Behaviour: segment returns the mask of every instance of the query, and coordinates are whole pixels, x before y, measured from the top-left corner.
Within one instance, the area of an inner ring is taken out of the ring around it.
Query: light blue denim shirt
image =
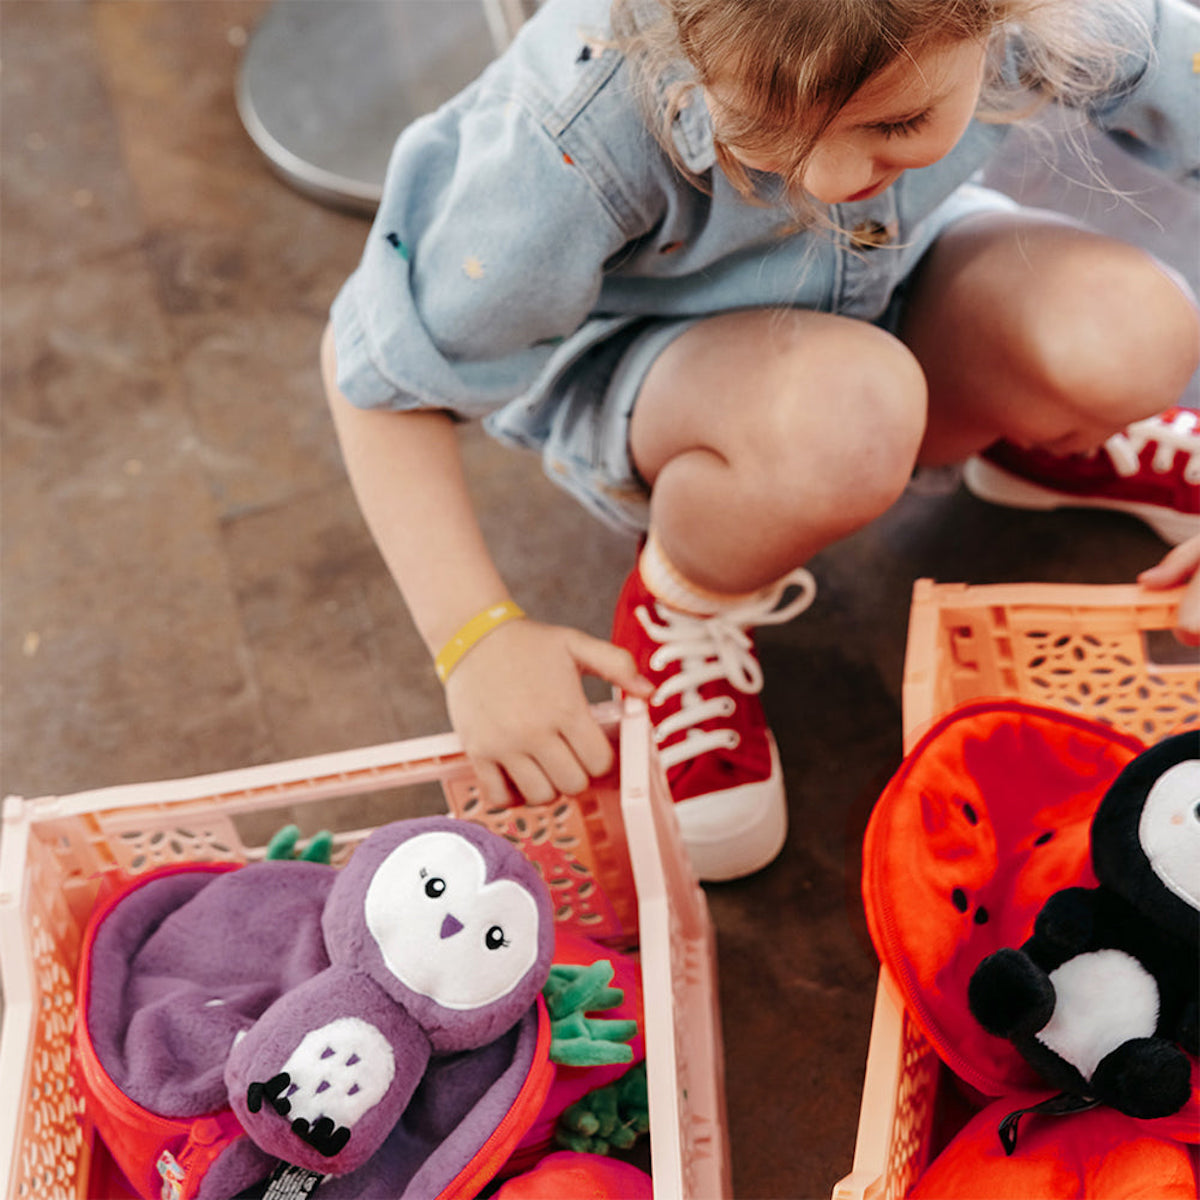
[[[675,146],[708,191],[689,183],[647,129],[626,61],[616,49],[591,48],[608,34],[608,0],[549,0],[505,53],[459,96],[403,131],[392,154],[381,204],[360,263],[332,307],[341,387],[356,406],[401,409],[434,406],[472,417],[487,415],[503,437],[533,445],[547,382],[589,347],[643,316],[699,316],[752,305],[791,305],[874,320],[958,205],[969,204],[971,180],[1004,140],[1008,127],[974,121],[950,154],[932,166],[908,172],[880,196],[830,211],[838,229],[884,231],[886,244],[864,251],[847,234],[797,230],[785,204],[750,204],[715,166],[711,127],[698,93],[675,122]],[[1153,60],[1131,62],[1128,75],[1091,116],[1127,149],[1177,180],[1200,182],[1200,13],[1182,0],[1142,0],[1157,52]]]

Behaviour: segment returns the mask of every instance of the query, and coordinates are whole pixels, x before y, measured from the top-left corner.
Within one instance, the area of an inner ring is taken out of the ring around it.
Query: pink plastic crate
[[[923,578],[914,585],[903,684],[904,751],[908,753],[939,717],[966,701],[1015,698],[1065,710],[1131,733],[1148,743],[1200,725],[1200,652],[1183,649],[1170,634],[1183,590],[1153,592],[1131,586],[1021,584],[981,586],[941,584]],[[924,1169],[933,1150],[934,1121],[943,1069],[934,1051],[906,1011],[894,980],[882,969],[877,989],[853,1168],[833,1189],[834,1200],[902,1200]]]
[[[703,894],[691,872],[652,745],[646,706],[633,700],[597,706],[596,713],[619,748],[616,771],[585,794],[543,806],[488,810],[455,736],[450,734],[224,773],[75,794],[5,801],[0,849],[0,956],[5,1004],[0,1058],[0,1196],[12,1200],[93,1196],[107,1156],[96,1154],[89,1115],[72,1087],[68,1065],[79,941],[103,876],[115,872],[130,876],[172,862],[261,859],[266,846],[243,844],[234,817],[279,811],[274,829],[294,821],[305,805],[436,781],[455,815],[478,821],[517,841],[542,871],[556,901],[558,918],[597,940],[637,949],[643,978],[655,1200],[727,1197],[730,1189],[713,929]],[[334,862],[341,862],[371,829],[337,835]]]

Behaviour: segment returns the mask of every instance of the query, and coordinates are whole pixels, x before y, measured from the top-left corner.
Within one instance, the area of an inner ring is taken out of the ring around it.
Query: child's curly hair
[[[614,37],[637,74],[655,134],[683,171],[670,134],[671,123],[694,90],[732,79],[738,81],[739,111],[722,109],[720,129],[714,131],[718,163],[737,188],[750,198],[755,192],[748,172],[728,150],[731,145],[787,164],[780,173],[796,198],[807,160],[827,124],[865,82],[900,56],[959,41],[988,41],[991,64],[976,116],[998,122],[1018,120],[1052,99],[1080,107],[1119,84],[1132,63],[1144,63],[1151,52],[1149,33],[1136,0],[613,0]]]

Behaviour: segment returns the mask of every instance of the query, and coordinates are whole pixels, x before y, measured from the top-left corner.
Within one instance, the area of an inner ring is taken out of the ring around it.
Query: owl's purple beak
[[[450,937],[461,931],[465,927],[451,914],[447,913],[443,921],[440,931],[440,938],[445,939]]]

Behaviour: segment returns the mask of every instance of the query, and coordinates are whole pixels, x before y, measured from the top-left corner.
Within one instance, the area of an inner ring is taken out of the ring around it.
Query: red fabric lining
[[[986,1034],[970,1014],[966,1001],[968,980],[981,959],[1001,946],[1018,946],[1028,938],[1036,914],[1050,893],[1072,884],[1095,886],[1088,855],[1091,818],[1100,799],[1120,770],[1145,747],[1135,739],[1084,719],[1014,701],[966,705],[934,726],[908,757],[885,789],[870,818],[865,840],[863,891],[869,929],[879,956],[897,980],[911,1014],[947,1064],[970,1086],[990,1097],[1037,1084],[1036,1076],[1008,1042]]]

